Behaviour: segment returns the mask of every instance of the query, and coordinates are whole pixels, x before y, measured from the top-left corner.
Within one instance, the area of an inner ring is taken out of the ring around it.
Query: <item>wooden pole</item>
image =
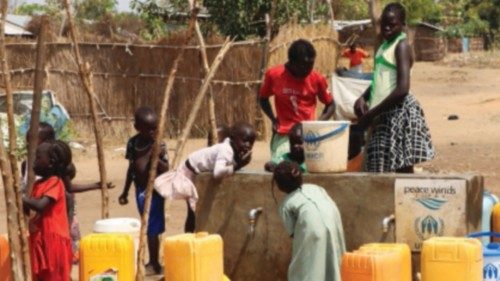
[[[11,170],[11,178],[13,179],[14,197],[17,207],[17,215],[19,234],[21,239],[20,243],[21,249],[22,266],[25,280],[30,281],[31,279],[31,272],[27,234],[27,229],[26,224],[22,210],[22,199],[20,187],[20,179],[16,153],[16,146],[17,128],[14,119],[14,106],[11,80],[5,43],[5,19],[7,14],[8,0],[1,0],[1,11],[2,17],[0,29],[0,57],[2,68],[6,99],[7,109],[7,116],[9,136],[9,149],[8,154]]]
[[[272,28],[274,15],[276,8],[276,0],[273,0],[271,4],[271,10],[269,14],[266,14],[266,33],[265,42],[262,48],[262,57],[259,76],[259,80],[263,80],[268,63],[270,54],[269,49],[270,51],[270,45],[272,38]],[[263,128],[263,138],[267,140],[272,136],[269,134],[271,127],[271,125],[265,116],[260,109],[256,111],[261,113]],[[258,86],[257,91],[257,98],[258,96],[258,92],[260,88]]]
[[[36,149],[38,141],[38,134],[40,118],[41,102],[41,98],[44,84],[46,57],[46,39],[48,23],[48,16],[44,15],[41,19],[40,31],[38,36],[37,49],[36,65],[35,69],[34,86],[32,108],[31,112],[30,129],[28,132],[28,154],[27,165],[26,167],[28,176],[27,185],[27,194],[31,194],[32,186],[35,180],[35,175],[33,169]]]
[[[24,269],[22,256],[21,241],[19,227],[18,214],[20,211],[17,206],[16,201],[16,195],[13,186],[13,182],[11,168],[7,157],[5,157],[5,150],[3,140],[3,133],[0,129],[0,167],[2,176],[6,206],[6,211],[8,234],[10,248],[11,270],[13,281],[21,281],[25,280],[24,275]]]
[[[231,41],[227,37],[223,46],[220,50],[208,72],[198,93],[193,104],[192,108],[182,134],[181,139],[177,143],[177,144],[173,161],[173,166],[176,167],[178,163],[188,137],[190,133],[195,120],[197,116],[203,100],[211,82],[218,68],[224,57],[229,50],[231,46]]]
[[[334,15],[333,2],[332,0],[326,0],[327,2],[330,18],[332,24],[332,28],[334,23],[334,17],[335,19]]]
[[[135,281],[143,281],[145,273],[144,262],[145,256],[146,234],[148,223],[149,213],[154,181],[156,177],[156,173],[158,164],[158,157],[151,157],[151,162],[146,190],[144,206],[144,211],[141,217],[140,239],[137,260],[137,267]],[[168,106],[176,75],[179,64],[183,57],[185,50],[183,47],[177,55],[168,76],[159,118],[159,122],[158,127],[155,133],[155,142],[153,143],[151,155],[159,155],[160,151],[160,145],[164,132]],[[196,8],[191,8],[191,16],[186,36],[183,45],[187,45],[192,37],[194,32],[197,13],[198,12]],[[196,7],[196,0],[190,0],[192,3],[191,7]]]
[[[212,86],[210,86],[208,95],[210,96],[208,101],[209,107],[210,128],[211,136],[211,140],[212,144],[216,144],[218,141],[217,127],[215,111],[215,105]],[[195,28],[199,44],[200,44],[200,52],[202,59],[203,64],[205,73],[205,76],[209,72],[210,68],[206,48],[205,41],[202,34],[198,21],[195,22]]]
[[[374,47],[375,53],[378,49],[378,48],[381,44],[380,28],[381,6],[381,1],[379,0],[366,0],[369,6],[369,10],[370,16],[374,30],[375,31],[373,35],[374,37]]]
[[[73,49],[80,76],[89,100],[89,104],[91,111],[93,126],[97,149],[98,162],[100,174],[100,182],[102,202],[101,207],[101,218],[109,218],[109,196],[107,186],[107,180],[104,150],[102,142],[101,127],[101,123],[98,119],[97,106],[95,101],[96,97],[93,86],[91,76],[90,65],[83,61],[79,48],[74,20],[71,13],[69,0],[63,0],[66,11],[66,15],[69,26],[69,30],[73,45]]]

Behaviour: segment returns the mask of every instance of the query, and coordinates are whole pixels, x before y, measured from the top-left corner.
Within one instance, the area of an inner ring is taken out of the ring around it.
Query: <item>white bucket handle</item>
[[[343,124],[331,132],[325,134],[317,137],[312,137],[304,136],[304,141],[308,143],[314,143],[319,142],[334,136],[344,131],[349,125],[350,124]]]

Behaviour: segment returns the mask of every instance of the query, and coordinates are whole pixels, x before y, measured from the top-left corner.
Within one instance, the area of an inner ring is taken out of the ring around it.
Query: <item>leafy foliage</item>
[[[255,0],[251,1],[245,0],[204,0],[203,4],[208,10],[211,16],[211,19],[217,26],[222,33],[240,39],[255,35],[264,36],[266,27],[265,15],[271,12],[271,1],[267,0]],[[323,18],[328,15],[328,7],[325,1],[284,0],[276,0],[276,10],[274,14],[274,23],[276,27],[280,26],[294,18],[300,21],[309,21]]]
[[[80,19],[85,19],[96,20],[100,19],[107,14],[115,13],[116,9],[116,4],[117,4],[116,0],[83,0],[75,3],[76,17]]]

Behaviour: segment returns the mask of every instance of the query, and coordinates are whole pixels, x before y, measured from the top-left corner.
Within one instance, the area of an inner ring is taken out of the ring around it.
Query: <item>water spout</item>
[[[390,227],[395,224],[395,216],[396,215],[392,214],[389,216],[385,217],[382,221],[382,226],[383,232],[380,241],[381,243],[386,242]],[[395,240],[395,231],[393,231],[394,238]]]
[[[262,213],[263,209],[262,207],[258,207],[250,210],[248,214],[249,224],[249,229],[248,233],[250,237],[253,237],[255,232],[255,226],[259,216]]]
[[[384,218],[382,222],[383,232],[386,233],[389,231],[390,225],[394,224],[395,222],[395,216],[396,215],[392,214],[391,215]]]

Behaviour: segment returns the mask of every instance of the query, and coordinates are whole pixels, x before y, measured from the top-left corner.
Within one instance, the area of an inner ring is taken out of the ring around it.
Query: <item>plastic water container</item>
[[[131,235],[127,234],[93,233],[82,238],[80,245],[79,280],[84,281],[133,281],[135,277],[134,244]]]
[[[500,202],[499,201],[498,197],[491,193],[487,191],[484,191],[483,196],[482,213],[482,217],[481,232],[488,232],[492,231],[492,224],[491,224],[493,209],[496,203]],[[481,238],[483,245],[487,245],[490,241],[490,237],[486,236],[485,236]]]
[[[172,281],[219,281],[224,280],[223,267],[223,243],[222,238],[218,235],[210,235],[204,232],[193,234],[183,234],[165,238],[163,243],[165,274],[165,280]]]
[[[496,203],[493,208],[492,212],[491,225],[491,232],[500,233],[500,203]],[[496,242],[500,242],[500,238],[494,237],[493,237],[492,241]]]
[[[401,281],[400,255],[396,251],[374,252],[370,252],[356,251],[352,253],[345,253],[342,258],[341,271],[341,281]]]
[[[6,281],[10,281],[12,280],[11,271],[11,263],[10,252],[10,248],[7,235],[0,235],[0,274],[1,280]]]
[[[478,281],[482,280],[483,261],[482,252],[482,246],[480,241],[476,239],[470,238],[442,237],[434,237],[424,241],[421,256],[421,281]]]
[[[500,280],[500,243],[489,243],[483,247],[483,281],[496,281]],[[482,237],[500,237],[500,233],[488,232],[481,232],[477,233],[473,233],[468,236],[477,238]]]
[[[407,244],[399,243],[369,243],[371,244],[366,244],[360,247],[358,251],[365,252],[396,252],[399,256],[399,262],[398,266],[401,267],[401,275],[399,279],[401,281],[412,281],[411,251]]]
[[[309,172],[342,172],[347,170],[348,151],[349,131],[350,121],[302,121],[303,128],[305,160]]]
[[[139,244],[140,236],[140,229],[141,225],[140,220],[133,218],[112,218],[108,219],[97,220],[94,224],[93,231],[96,233],[119,233],[128,234],[132,237],[134,244],[134,253],[138,254],[137,253]],[[134,262],[136,259],[134,255]]]

